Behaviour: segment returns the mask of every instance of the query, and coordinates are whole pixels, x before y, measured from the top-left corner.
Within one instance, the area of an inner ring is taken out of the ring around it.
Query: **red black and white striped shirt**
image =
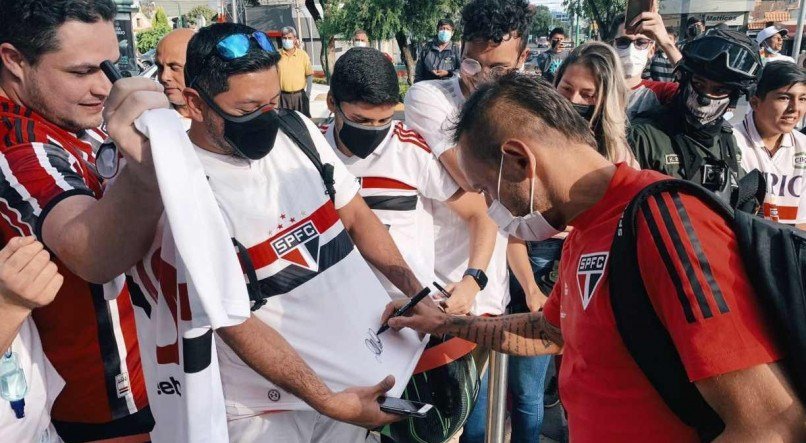
[[[127,288],[121,279],[102,285],[92,284],[75,275],[56,257],[59,272],[64,276],[64,284],[52,304],[33,312],[45,353],[67,384],[53,404],[52,419],[64,441],[85,441],[148,432],[153,425],[144,385],[132,306]],[[102,184],[94,169],[93,147],[103,139],[104,133],[92,129],[73,134],[49,122],[41,116],[0,96],[0,224],[4,243],[14,236],[35,235],[41,240],[41,226],[49,211],[58,203],[71,196],[85,195],[99,199],[102,195]]]

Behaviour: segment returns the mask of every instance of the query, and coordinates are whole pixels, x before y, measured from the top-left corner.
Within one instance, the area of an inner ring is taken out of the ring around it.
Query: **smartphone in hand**
[[[409,417],[424,418],[429,410],[433,409],[433,405],[391,397],[383,397],[380,401],[380,409],[385,412]]]
[[[627,0],[625,15],[625,32],[628,34],[634,34],[634,26],[630,26],[633,20],[639,15],[644,12],[654,12],[656,9],[656,0]]]

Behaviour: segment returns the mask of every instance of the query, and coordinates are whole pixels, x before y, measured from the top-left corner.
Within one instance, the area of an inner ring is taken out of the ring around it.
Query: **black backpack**
[[[634,198],[624,211],[611,248],[610,276],[619,276],[610,280],[611,303],[619,332],[630,354],[670,409],[687,425],[695,428],[703,441],[711,441],[724,430],[724,423],[689,380],[679,355],[668,332],[660,321],[650,301],[640,274],[640,264],[637,259],[636,216],[649,198],[664,193],[683,193],[695,196],[727,220],[736,235],[741,255],[749,278],[773,327],[777,342],[786,354],[782,363],[799,398],[806,400],[806,275],[806,233],[785,225],[768,221],[748,213],[730,208],[711,192],[697,184],[680,180],[665,180],[649,185]]]
[[[300,116],[293,110],[279,109],[278,113],[280,118],[280,126],[283,131],[303,152],[307,156],[319,173],[324,183],[326,193],[332,202],[335,198],[335,192],[334,165],[327,163],[323,164],[321,158],[311,137],[307,126]],[[251,310],[255,311],[264,305],[267,298],[260,289],[260,285],[253,264],[246,248],[234,238],[232,238],[233,243],[236,248],[239,259],[248,279],[247,288],[250,299],[253,303]]]

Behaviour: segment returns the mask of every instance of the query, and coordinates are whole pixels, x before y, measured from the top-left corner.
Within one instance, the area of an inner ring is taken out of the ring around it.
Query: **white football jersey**
[[[806,223],[806,212],[797,212],[806,197],[804,193],[804,173],[806,173],[806,135],[796,131],[783,135],[780,148],[771,157],[758,132],[751,109],[743,120],[734,126],[734,133],[741,152],[741,165],[747,172],[757,169],[764,174],[767,184],[767,192],[764,203],[764,218],[788,224]]]
[[[325,137],[349,172],[357,177],[361,184],[361,195],[383,224],[387,226],[392,237],[406,262],[424,286],[430,285],[434,279],[434,241],[433,216],[426,210],[424,198],[440,201],[447,201],[459,190],[458,186],[431,151],[424,139],[400,122],[393,122],[392,127],[380,146],[365,159],[355,156],[348,157],[336,148],[333,124],[327,130]],[[386,290],[394,298],[403,297],[402,292],[373,267],[376,274]]]
[[[458,76],[447,80],[435,80],[418,82],[408,90],[405,100],[405,112],[406,124],[424,138],[437,157],[453,147],[451,126],[465,100],[460,88]],[[469,256],[469,233],[468,224],[441,202],[431,201],[428,205],[434,217],[435,235],[435,272],[438,279],[447,282],[459,282],[468,268]],[[499,231],[494,251],[487,269],[488,283],[486,288],[477,295],[471,313],[475,315],[499,315],[504,313],[510,299],[509,290],[509,278],[506,253],[509,238]]]

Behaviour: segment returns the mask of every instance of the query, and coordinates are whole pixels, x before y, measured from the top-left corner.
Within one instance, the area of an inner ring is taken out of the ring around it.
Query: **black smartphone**
[[[433,405],[396,398],[390,397],[382,397],[380,404],[380,409],[385,412],[400,415],[419,418],[424,418],[429,410],[433,409]]]
[[[639,15],[644,12],[651,12],[655,11],[655,0],[628,0],[626,4],[625,18],[625,33],[632,34],[634,33],[634,27],[629,25]]]

